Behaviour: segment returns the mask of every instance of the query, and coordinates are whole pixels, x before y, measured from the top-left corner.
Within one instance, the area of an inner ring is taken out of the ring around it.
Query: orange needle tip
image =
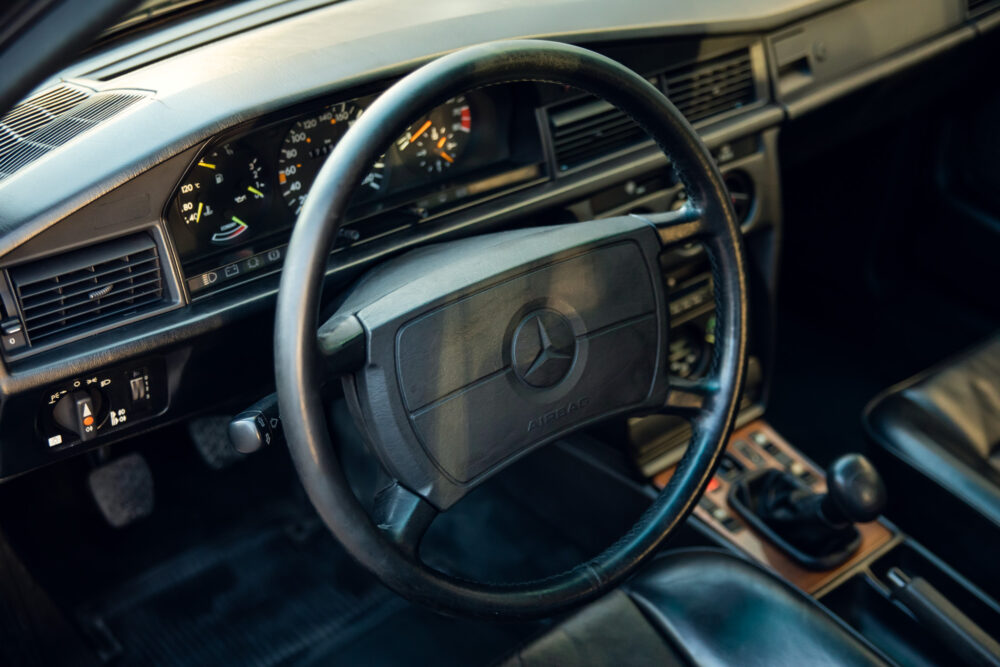
[[[428,119],[421,126],[410,138],[411,143],[414,141],[428,129],[432,126],[432,121]]]

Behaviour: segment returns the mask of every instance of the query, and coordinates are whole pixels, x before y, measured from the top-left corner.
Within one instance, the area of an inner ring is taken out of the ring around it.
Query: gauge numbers
[[[352,102],[342,102],[327,108],[320,113],[296,121],[285,137],[280,149],[278,160],[278,183],[281,194],[288,207],[298,214],[301,210],[307,195],[324,161],[352,124],[361,116],[363,109]],[[383,187],[385,176],[385,161],[380,159],[363,181],[362,191],[377,192]]]

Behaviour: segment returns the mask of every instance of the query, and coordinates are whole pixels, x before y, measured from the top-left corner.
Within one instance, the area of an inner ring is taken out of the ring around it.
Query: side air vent
[[[142,93],[122,91],[108,91],[92,94],[84,89],[72,86],[62,86],[25,100],[0,120],[0,180],[10,176],[47,153],[65,144],[145,97]]]
[[[756,96],[749,50],[744,50],[709,62],[670,71],[664,75],[664,89],[667,96],[690,122],[694,123],[725,112],[740,108],[755,101]]]
[[[69,338],[119,324],[158,309],[166,299],[162,269],[157,247],[152,238],[145,234],[131,236],[12,268],[9,273],[28,342],[32,346]]]
[[[558,171],[562,172],[648,141],[648,136],[626,115],[606,102],[590,97],[552,108],[548,115],[554,153]],[[695,123],[740,108],[757,100],[749,49],[745,49],[710,61],[667,71],[658,81],[670,99],[691,123]]]

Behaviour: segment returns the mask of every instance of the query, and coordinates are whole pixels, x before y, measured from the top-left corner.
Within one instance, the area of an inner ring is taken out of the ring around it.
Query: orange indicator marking
[[[94,422],[94,417],[92,416],[88,416],[83,418],[83,424],[86,426],[91,426]]]
[[[413,142],[428,129],[432,126],[432,121],[428,119],[410,138],[410,142]]]
[[[446,153],[442,151],[439,154],[442,158],[446,160],[447,162],[452,163],[454,162],[454,159]]]
[[[287,178],[284,172],[279,172],[278,179],[279,179],[279,183],[282,184],[286,183],[287,179]]]
[[[437,148],[439,148],[439,149],[443,147],[447,140],[447,136],[442,136],[438,142],[437,144]]]

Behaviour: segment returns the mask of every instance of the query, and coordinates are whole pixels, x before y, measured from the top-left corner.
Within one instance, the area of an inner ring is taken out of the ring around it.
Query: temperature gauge
[[[180,187],[176,202],[181,219],[188,231],[196,237],[198,242],[225,245],[244,239],[266,209],[270,194],[259,157],[250,150],[234,144],[226,144],[201,157]]]

